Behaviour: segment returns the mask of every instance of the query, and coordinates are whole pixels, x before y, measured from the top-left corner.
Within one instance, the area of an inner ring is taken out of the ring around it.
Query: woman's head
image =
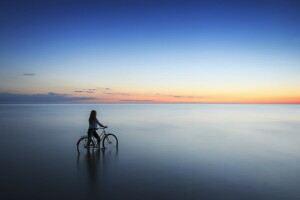
[[[92,110],[90,114],[89,122],[92,123],[92,121],[96,118],[97,112],[94,110]]]

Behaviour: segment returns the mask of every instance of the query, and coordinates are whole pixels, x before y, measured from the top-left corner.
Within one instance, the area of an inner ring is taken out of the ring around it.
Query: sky
[[[282,0],[225,0],[196,1],[188,0],[183,1],[171,0],[121,0],[99,1],[53,0],[49,1],[29,0],[25,1],[1,0],[0,5],[0,103],[300,103],[300,1]]]

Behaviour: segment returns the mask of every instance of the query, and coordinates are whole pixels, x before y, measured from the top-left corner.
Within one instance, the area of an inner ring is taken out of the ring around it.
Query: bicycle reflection
[[[87,171],[86,176],[88,177],[89,185],[91,189],[96,188],[101,188],[101,185],[104,185],[110,172],[109,170],[113,170],[117,160],[118,156],[118,148],[115,148],[111,149],[99,149],[92,151],[88,151],[84,154],[81,154],[77,156],[77,166],[79,171]],[[82,170],[82,168],[84,168],[87,170]]]

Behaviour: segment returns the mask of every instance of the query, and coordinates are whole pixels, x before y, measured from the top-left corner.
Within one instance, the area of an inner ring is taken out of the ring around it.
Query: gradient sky
[[[162,103],[300,103],[300,1],[278,0],[196,1],[156,0],[85,1],[65,0],[55,1],[14,1],[9,0],[0,2],[0,103],[51,103],[74,102]]]

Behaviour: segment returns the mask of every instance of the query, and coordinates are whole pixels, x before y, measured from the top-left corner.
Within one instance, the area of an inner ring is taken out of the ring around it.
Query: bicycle
[[[81,136],[77,142],[77,148],[78,154],[79,154],[87,149],[88,150],[92,150],[92,151],[96,148],[100,149],[101,140],[102,142],[102,146],[104,149],[110,147],[114,147],[118,148],[118,140],[116,136],[114,134],[110,133],[106,133],[105,129],[108,127],[105,127],[101,128],[97,128],[94,130],[102,129],[104,129],[103,130],[99,137],[100,137],[100,141],[98,146],[96,139],[92,136],[91,136],[90,140],[88,135]],[[89,139],[90,141],[88,145],[88,143]]]

